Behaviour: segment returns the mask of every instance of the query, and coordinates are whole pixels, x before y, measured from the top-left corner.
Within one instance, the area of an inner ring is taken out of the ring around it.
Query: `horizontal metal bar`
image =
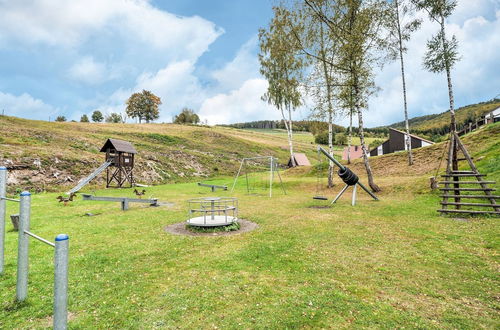
[[[0,200],[5,200],[15,202],[20,202],[20,201],[19,199],[15,199],[4,197],[0,197]]]
[[[156,205],[158,203],[158,199],[138,199],[134,198],[116,197],[105,197],[95,196],[84,194],[82,196],[83,200],[103,201],[112,202],[124,202],[126,199],[130,204],[130,202],[135,203],[147,203]]]
[[[212,187],[222,189],[227,190],[227,186],[223,185],[214,185],[202,183],[198,183],[198,186],[208,187]]]
[[[55,247],[55,244],[35,234],[25,230],[24,233],[36,239],[53,247]]]

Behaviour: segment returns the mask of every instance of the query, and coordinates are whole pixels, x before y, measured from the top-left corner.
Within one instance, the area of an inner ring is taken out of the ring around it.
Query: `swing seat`
[[[328,198],[323,196],[314,196],[313,199],[316,200],[328,200]]]

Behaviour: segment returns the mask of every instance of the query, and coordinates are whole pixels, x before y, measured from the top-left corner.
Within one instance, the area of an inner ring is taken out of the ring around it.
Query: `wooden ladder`
[[[466,214],[470,215],[475,214],[487,214],[500,215],[500,205],[496,202],[500,197],[491,193],[497,190],[489,186],[497,183],[494,181],[489,181],[485,180],[486,175],[480,174],[463,144],[456,133],[451,136],[451,142],[449,156],[451,158],[453,153],[459,150],[454,150],[453,143],[461,150],[465,158],[459,160],[467,160],[471,169],[470,171],[465,171],[453,170],[448,166],[446,174],[441,176],[444,179],[438,183],[444,185],[444,188],[440,188],[442,193],[441,209],[436,210],[441,213],[447,213]],[[472,202],[479,199],[479,202]],[[469,194],[463,192],[473,192]],[[448,200],[453,198],[453,202]],[[468,207],[464,210],[462,207]],[[480,194],[481,191],[485,194]],[[468,209],[471,207],[475,209]]]

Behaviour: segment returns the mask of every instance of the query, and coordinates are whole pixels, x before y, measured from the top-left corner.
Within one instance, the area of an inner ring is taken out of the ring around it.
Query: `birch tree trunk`
[[[399,12],[399,5],[398,0],[394,0],[395,5],[396,9],[396,15],[398,36],[399,52],[400,58],[401,70],[403,93],[404,108],[405,124],[406,133],[405,138],[406,148],[408,152],[408,162],[410,166],[413,165],[413,158],[411,146],[411,139],[409,125],[407,103],[406,87],[404,66],[403,47],[403,43],[401,31]]]
[[[350,154],[352,137],[352,121],[353,111],[352,107],[351,107],[349,115],[350,117],[350,121],[348,135],[348,142],[347,159],[347,163],[350,164],[351,164]]]
[[[328,112],[329,121],[328,125],[329,135],[329,153],[333,158],[333,126],[332,122],[333,118],[332,111]],[[328,182],[328,188],[332,188],[333,186],[333,179],[334,165],[332,161],[329,161]]]
[[[445,56],[445,65],[448,85],[449,101],[450,106],[451,126],[451,131],[456,133],[456,122],[454,106],[454,99],[452,83],[451,76],[451,72],[449,60],[447,56]],[[448,52],[445,33],[445,22],[443,18],[440,23],[441,26],[442,38],[444,53],[447,54]]]
[[[285,116],[283,109],[280,107],[281,114],[285,124],[285,127],[287,131],[288,142],[289,144],[290,156],[292,167],[296,166],[293,149],[293,138],[292,127],[291,110],[289,106],[287,106],[288,116],[288,120]]]
[[[363,122],[362,113],[361,109],[357,109],[358,114],[359,128],[359,134],[363,156],[365,166],[368,178],[368,182],[373,192],[379,192],[380,190],[379,186],[375,184],[371,167],[369,162],[368,153],[366,146],[364,137]]]

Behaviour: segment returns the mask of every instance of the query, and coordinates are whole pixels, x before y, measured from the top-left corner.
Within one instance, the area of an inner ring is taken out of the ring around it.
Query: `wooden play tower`
[[[132,186],[134,182],[133,172],[134,164],[134,156],[137,152],[131,143],[126,141],[114,139],[108,139],[99,152],[106,152],[106,163],[109,163],[106,169],[106,187],[115,187],[119,188],[128,182]]]

